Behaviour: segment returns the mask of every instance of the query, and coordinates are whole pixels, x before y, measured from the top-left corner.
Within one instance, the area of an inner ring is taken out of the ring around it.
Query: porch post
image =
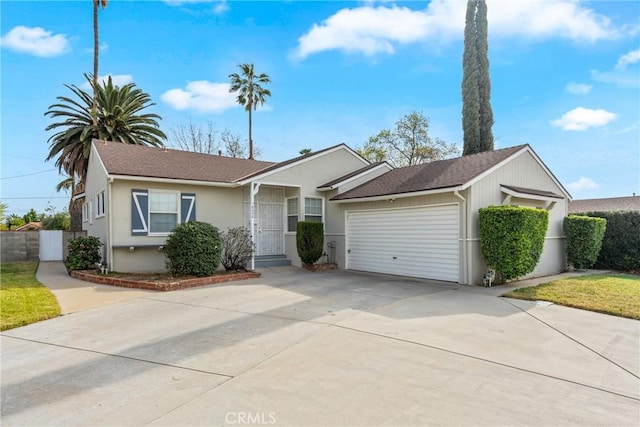
[[[261,184],[252,182],[250,185],[250,232],[251,242],[254,249],[252,253],[251,264],[251,269],[254,270],[255,268],[255,250],[256,246],[255,231],[255,220],[256,216],[255,201],[255,197],[258,193]]]

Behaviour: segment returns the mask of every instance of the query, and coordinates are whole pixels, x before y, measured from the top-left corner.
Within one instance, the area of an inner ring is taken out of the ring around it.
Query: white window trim
[[[179,191],[167,190],[161,190],[147,189],[148,195],[148,207],[147,212],[148,236],[169,236],[172,232],[153,232],[151,228],[151,217],[152,213],[156,214],[157,213],[177,214],[176,226],[181,224],[181,194]],[[168,193],[176,195],[177,210],[176,212],[162,211],[152,211],[151,206],[151,199],[153,193]]]
[[[106,215],[105,198],[105,191],[103,190],[96,194],[96,218],[101,218],[105,216]]]
[[[89,202],[85,201],[82,206],[82,221],[83,223],[88,222],[89,218],[89,210],[88,203]]]
[[[302,215],[303,221],[306,221],[307,214],[306,213],[306,199],[317,199],[321,200],[321,206],[322,210],[321,219],[321,223],[325,224],[325,201],[323,197],[309,195],[303,197],[302,208]],[[308,215],[311,216],[319,216],[317,215]]]
[[[88,216],[89,224],[93,224],[93,199],[90,199],[88,203]]]
[[[292,231],[288,231],[288,218],[294,215],[289,215],[288,210],[288,200],[293,199],[297,199],[298,201],[297,206],[298,204],[297,222],[300,222],[301,202],[300,203],[301,198],[297,196],[293,196],[291,197],[285,197],[285,210],[284,214],[285,216],[284,220],[285,226],[285,234],[289,234],[290,235],[295,234],[298,232],[296,230]]]

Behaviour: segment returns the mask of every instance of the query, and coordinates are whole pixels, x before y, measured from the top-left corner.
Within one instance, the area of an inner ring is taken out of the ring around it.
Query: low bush
[[[564,218],[563,227],[566,237],[567,259],[568,263],[578,269],[590,268],[597,260],[601,247],[606,227],[606,219],[584,216],[570,215]]]
[[[220,265],[221,253],[221,240],[219,230],[210,224],[202,222],[187,222],[179,225],[172,231],[164,246],[164,250],[166,258],[166,265],[169,272],[175,275],[188,275],[201,277],[214,274]]]
[[[517,278],[532,272],[539,261],[542,253],[546,233],[548,225],[549,213],[545,210],[531,208],[504,206],[492,206],[479,209],[479,228],[481,251],[486,264],[498,273],[497,282]]]
[[[99,237],[89,236],[87,237],[77,237],[70,240],[68,246],[67,266],[71,270],[84,270],[93,268],[101,259],[100,247],[102,246]]]
[[[298,254],[304,264],[314,264],[322,255],[323,251],[324,231],[322,223],[300,221],[297,225],[297,233],[296,237],[297,249]]]
[[[253,252],[253,245],[249,230],[244,227],[238,227],[229,229],[221,235],[222,241],[222,255],[221,262],[226,270],[237,270],[246,269],[246,265],[250,262]]]
[[[606,220],[606,227],[599,255],[594,266],[597,268],[617,270],[622,271],[636,271],[640,270],[640,212],[628,211],[620,211],[616,212],[593,212],[584,214],[588,216],[602,218]]]

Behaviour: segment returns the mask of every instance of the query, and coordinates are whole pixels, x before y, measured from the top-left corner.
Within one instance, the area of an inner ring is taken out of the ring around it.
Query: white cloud
[[[587,177],[582,176],[576,181],[568,184],[567,186],[570,190],[574,191],[578,191],[595,189],[599,188],[599,184],[598,184],[591,179]]]
[[[605,83],[610,83],[625,87],[636,88],[640,87],[640,77],[639,70],[635,67],[629,68],[629,65],[637,64],[640,60],[640,48],[629,52],[621,56],[612,70],[608,71],[591,70],[591,76],[594,81]]]
[[[176,88],[168,91],[161,95],[162,100],[177,110],[193,110],[201,112],[207,112],[220,113],[230,108],[238,106],[235,94],[229,92],[230,85],[227,83],[216,83],[203,80],[197,81],[189,82],[185,89]]]
[[[107,74],[108,75],[99,76],[98,79],[101,84],[108,82],[108,78],[111,77],[112,83],[116,86],[123,86],[133,81],[132,75],[126,74],[121,75],[117,75]],[[82,88],[88,89],[92,88],[88,81],[82,85]]]
[[[190,4],[205,3],[218,3],[212,8],[213,12],[217,14],[221,14],[229,10],[229,6],[226,0],[163,0],[167,5],[172,6],[181,6]]]
[[[620,57],[614,69],[626,69],[628,64],[634,64],[640,62],[640,49],[636,49],[638,50],[631,51],[624,55]]]
[[[566,92],[573,94],[587,94],[591,91],[592,87],[591,85],[579,83],[571,82],[567,84],[565,88]]]
[[[0,38],[0,45],[14,51],[31,54],[42,57],[52,57],[66,53],[69,49],[69,44],[65,34],[59,34],[53,35],[51,31],[47,31],[40,27],[34,27],[16,26]]]
[[[560,118],[551,122],[554,127],[559,127],[564,130],[575,131],[580,131],[585,130],[591,127],[598,127],[603,126],[616,119],[617,115],[614,113],[601,109],[591,109],[580,107],[578,107],[566,113]]]
[[[422,41],[444,42],[462,38],[464,29],[466,2],[459,0],[432,0],[424,10],[413,10],[406,7],[365,5],[353,8],[343,8],[319,24],[314,24],[308,32],[300,37],[293,56],[301,60],[314,53],[329,50],[341,50],[348,53],[360,53],[368,56],[380,53],[392,54],[398,45]],[[490,37],[517,37],[538,39],[563,38],[580,42],[592,42],[620,37],[624,31],[614,27],[609,18],[581,5],[576,0],[529,0],[507,1],[490,0],[487,5]]]

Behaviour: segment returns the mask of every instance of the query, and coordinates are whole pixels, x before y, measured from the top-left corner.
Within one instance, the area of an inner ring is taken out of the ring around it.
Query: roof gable
[[[467,186],[487,172],[518,153],[529,148],[527,144],[450,159],[443,160],[402,168],[394,169],[357,187],[336,196],[331,200],[345,200],[430,191]]]

